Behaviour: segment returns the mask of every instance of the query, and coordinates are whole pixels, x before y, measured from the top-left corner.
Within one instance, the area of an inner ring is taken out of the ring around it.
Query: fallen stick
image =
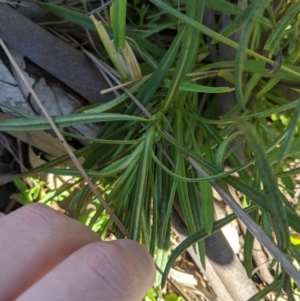
[[[87,57],[83,53],[76,49],[71,45],[59,39],[38,25],[28,19],[6,4],[0,4],[0,36],[8,45],[17,50],[33,62],[48,72],[92,103],[97,103],[112,100],[113,94],[100,95],[100,91],[109,87],[102,75]]]

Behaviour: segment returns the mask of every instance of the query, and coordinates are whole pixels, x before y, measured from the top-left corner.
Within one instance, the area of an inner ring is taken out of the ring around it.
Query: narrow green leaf
[[[171,65],[175,59],[177,55],[178,50],[181,44],[184,33],[184,29],[182,28],[176,36],[172,43],[170,47],[154,71],[150,78],[141,90],[137,95],[137,98],[140,99],[142,104],[146,105],[156,91],[159,87],[162,81],[165,77]]]
[[[286,177],[298,175],[300,174],[300,167],[292,169],[291,170],[276,174],[276,176],[281,178],[282,177]]]
[[[23,173],[23,176],[30,176],[38,173],[42,171],[47,168],[51,168],[65,163],[70,160],[69,155],[65,155],[55,159],[53,159],[50,161],[37,167],[27,171]],[[74,151],[74,155],[78,158],[85,155],[89,153],[97,147],[97,144],[91,144],[91,145],[84,147],[78,150]]]
[[[170,225],[169,223],[171,216],[173,203],[175,196],[178,180],[164,172],[160,165],[156,164],[156,168],[160,174],[157,173],[156,180],[158,182],[156,186],[160,186],[160,194],[156,197],[160,197],[161,201],[159,206],[160,210],[160,226],[159,230],[162,240],[165,241],[168,230]],[[167,158],[163,153],[162,149],[165,149],[166,145],[165,141],[161,140],[163,144],[163,148],[159,148],[159,156],[160,154],[159,162],[164,163],[167,165],[171,165]],[[154,152],[152,149],[151,155],[153,156]]]
[[[157,171],[155,175],[156,195],[158,203],[158,207],[159,223],[157,231],[158,232],[157,251],[157,259],[156,263],[158,267],[162,270],[164,270],[168,258],[169,252],[169,240],[171,228],[171,211],[168,210],[172,207],[175,191],[174,190],[174,182],[160,167],[156,165],[155,168]],[[168,162],[161,148],[159,148],[158,151],[159,160],[162,160],[165,164]],[[155,285],[159,285],[161,278],[160,273],[157,273]]]
[[[61,6],[55,4],[47,3],[38,3],[38,5],[46,10],[59,17],[63,19],[71,22],[89,30],[96,32],[96,28],[90,18],[86,15],[80,12]],[[149,52],[154,54],[160,57],[164,55],[164,52],[152,43],[136,35],[131,33],[127,33],[128,38],[127,42],[134,48],[136,42],[139,46],[139,50],[144,54],[144,49]],[[109,26],[104,26],[111,36],[112,34],[112,30]]]
[[[180,244],[173,252],[170,257],[165,269],[162,277],[161,286],[164,287],[167,279],[167,277],[172,266],[176,259],[177,258],[190,247],[197,243],[198,241],[203,240],[211,234],[216,232],[226,225],[232,221],[236,219],[236,218],[235,214],[230,214],[224,218],[214,223],[214,225],[210,234],[209,234],[204,230],[199,231],[193,234],[192,234],[182,242]],[[245,209],[246,212],[250,212],[252,210],[257,209],[257,206],[252,206]]]
[[[289,245],[289,235],[288,224],[286,215],[282,201],[281,194],[276,183],[264,149],[263,148],[260,142],[260,139],[252,127],[247,123],[241,120],[238,120],[238,125],[244,133],[251,147],[254,152],[258,168],[260,173],[269,207],[272,214],[273,221],[273,225],[280,248],[286,249]]]
[[[169,254],[170,248],[170,240],[168,239],[164,240],[166,241],[162,241],[158,244],[157,257],[157,264],[158,266],[164,268],[161,270],[164,270],[166,265],[168,261]],[[170,237],[171,233],[171,222],[169,218],[168,222],[168,226],[167,228],[168,230],[165,237]],[[160,281],[162,276],[161,275],[157,273],[157,281]],[[159,285],[159,282],[155,284]]]
[[[214,221],[214,201],[212,189],[211,185],[207,182],[200,182],[199,185],[199,190],[201,201],[201,212],[203,223],[203,225],[207,233],[211,233],[213,227]]]
[[[99,170],[86,170],[86,171],[89,176],[96,177],[106,177],[115,176],[117,175],[127,168],[134,162],[136,161],[136,157],[139,156],[139,152],[134,151],[129,155],[113,162],[113,163],[106,167],[98,171]],[[69,169],[46,169],[45,172],[61,175],[66,175],[78,177],[82,174],[77,170]]]
[[[218,193],[223,199],[230,207],[234,213],[238,216],[249,230],[257,239],[261,243],[265,246],[275,259],[279,261],[286,272],[288,274],[294,279],[296,283],[300,283],[300,274],[293,264],[291,263],[286,254],[281,251],[273,242],[261,229],[239,205],[233,200],[231,196],[224,191],[215,181],[209,181],[211,185],[215,188]],[[209,175],[207,173],[195,159],[187,155],[187,159],[197,171],[199,173],[205,177]],[[282,209],[284,213],[284,206],[281,206]],[[288,239],[289,237],[289,233],[287,233]],[[275,232],[279,229],[275,229]],[[278,236],[280,240],[281,237]]]
[[[283,159],[297,155],[299,155],[300,151],[300,137],[297,137],[293,139],[290,146],[287,151],[284,158]],[[281,150],[280,148],[272,148],[273,150],[268,154],[268,158],[271,165],[278,162],[278,157]]]
[[[300,233],[300,217],[294,210],[290,210],[292,209],[286,207],[285,209],[288,220],[289,226],[297,232]]]
[[[123,145],[137,144],[141,142],[144,139],[142,138],[135,140],[125,140],[127,139],[121,140],[113,140],[92,138],[80,135],[72,134],[71,134],[68,132],[61,131],[62,134],[66,137],[76,138],[77,140],[94,142],[104,144],[108,144],[115,145],[113,144]]]
[[[41,2],[37,4],[44,9],[61,18],[65,20],[67,20],[84,28],[88,29],[92,31],[96,31],[96,29],[94,25],[88,16],[72,9],[61,6],[59,6],[55,4],[47,3],[43,3]]]
[[[237,181],[235,177],[229,176],[223,178],[227,183],[242,193],[246,196],[251,200],[269,212],[271,212],[266,197],[263,193],[256,189],[252,186],[242,181]],[[185,153],[197,159],[202,165],[213,173],[218,174],[219,172],[219,176],[214,179],[224,177],[226,173],[221,174],[221,170],[206,160],[198,154],[186,148],[182,145],[178,143],[163,132],[161,132],[162,136],[168,141],[173,144],[179,149]],[[300,218],[295,212],[290,210],[289,208],[285,208],[288,219],[289,226],[293,228],[295,231],[300,232]],[[292,146],[289,151],[291,156],[296,153],[299,153],[300,145],[300,137],[294,139]],[[277,162],[276,159],[278,156],[276,148],[272,154],[270,162]],[[239,169],[235,169],[230,172],[236,171]],[[249,166],[248,164],[243,166]],[[229,175],[228,171],[226,175]],[[212,179],[213,176],[208,179]]]
[[[249,299],[247,300],[250,301],[259,301],[263,299],[267,294],[275,290],[279,289],[280,285],[282,281],[279,278],[272,283],[271,284],[266,286],[263,290],[260,291],[255,295]]]
[[[155,92],[156,92],[167,73],[171,65],[175,59],[182,40],[183,34],[182,29],[176,36],[172,43],[170,47],[160,62],[155,69],[149,80],[147,82],[142,88],[137,95],[136,98],[139,99],[144,106],[151,100]],[[110,133],[114,130],[120,128],[124,128],[124,122],[114,122],[116,123],[106,124],[101,130],[99,136],[104,137]],[[139,115],[141,111],[133,102],[129,108],[128,108],[126,112],[135,115]]]
[[[0,102],[0,107],[2,107],[7,108],[13,112],[14,112],[25,118],[27,118],[31,117],[20,110],[13,106],[12,105]]]
[[[246,52],[247,47],[249,39],[255,25],[257,18],[261,16],[264,10],[271,0],[267,0],[263,1],[259,0],[255,0],[251,5],[251,9],[248,14],[247,17],[242,34],[240,39],[239,46],[236,56],[235,80],[237,102],[244,108],[245,104],[244,97],[242,89],[243,84],[242,82],[243,68]]]
[[[286,140],[282,146],[281,145],[281,150],[278,158],[278,162],[276,168],[277,172],[281,164],[286,156],[291,145],[295,135],[296,129],[300,120],[300,99],[298,99],[298,105],[295,110],[293,117],[289,125],[286,130],[287,134],[288,132]]]
[[[212,229],[214,221],[214,200],[212,188],[209,182],[208,181],[204,182],[202,181],[198,183],[199,187],[199,191],[201,202],[201,215],[204,227],[208,234],[209,233],[210,233]],[[204,139],[207,141],[204,146],[205,156],[209,161],[213,161],[213,155],[210,142],[209,139],[209,135],[206,129],[201,129],[204,133]]]
[[[159,160],[156,156],[152,150],[152,152],[151,154],[154,161],[168,174],[172,177],[177,180],[183,181],[189,183],[193,183],[210,180],[219,179],[227,176],[231,174],[233,172],[231,171],[225,172],[211,176],[211,177],[204,178],[184,177],[177,174],[175,170],[175,172],[173,172],[164,165]]]
[[[162,112],[167,112],[172,103],[175,102],[178,94],[178,90],[181,83],[186,76],[186,74],[192,71],[196,57],[198,49],[199,37],[199,32],[194,28],[190,26],[185,26],[183,30],[184,30],[184,35],[182,41],[182,46],[179,53],[174,73],[173,74],[171,84],[161,109]],[[202,22],[205,1],[200,1],[188,0],[187,3],[186,13],[190,18],[195,20],[199,22]]]
[[[218,41],[223,43],[236,49],[240,48],[239,47],[239,44],[219,34],[203,25],[196,21],[181,13],[177,10],[171,7],[167,4],[159,0],[148,0],[151,2],[156,5],[156,6],[169,13],[188,24],[194,27],[194,28]],[[245,52],[250,55],[256,58],[266,62],[268,63],[272,63],[273,62],[269,59],[249,49],[244,49]],[[298,77],[300,77],[299,71],[296,72],[291,69],[295,69],[293,68],[288,68],[284,66],[281,66],[281,69],[285,71]],[[266,1],[261,3],[268,3],[271,1],[269,0]]]
[[[125,36],[126,20],[126,16],[127,0],[114,0],[114,1],[111,7],[111,16],[113,32],[114,41],[116,48],[118,52],[122,52],[125,46]]]
[[[142,152],[142,148],[139,148],[139,156],[137,156],[134,162],[132,162],[131,166],[130,164],[123,174],[121,174],[109,195],[107,196],[106,201],[109,202],[112,200],[117,200],[120,195],[123,191],[128,192],[128,193],[132,191],[132,187],[134,186],[136,182],[136,178],[138,170],[138,162],[140,161]],[[122,201],[118,202],[118,206],[116,206],[116,214],[119,215],[123,212],[126,198],[123,200],[121,196],[120,198]]]
[[[259,80],[260,82],[261,76],[260,74],[253,74],[246,84],[245,88],[244,97],[245,103],[247,103],[251,95],[255,90],[253,90],[257,87]]]
[[[91,190],[89,186],[87,185],[86,184],[83,188],[78,191],[74,197],[72,201],[72,202],[75,206],[75,208],[74,219],[78,220],[82,211],[83,205],[89,194]],[[93,179],[93,183],[95,183],[95,179]]]
[[[271,34],[267,40],[265,45],[264,48],[269,54],[270,56],[275,54],[276,50],[287,27],[299,12],[300,10],[300,2],[297,2],[287,10],[273,30]]]
[[[222,93],[227,93],[231,92],[235,90],[234,88],[224,87],[212,87],[204,86],[196,84],[184,82],[183,82],[179,84],[178,90],[182,91],[200,93],[215,93],[213,94]],[[171,80],[164,79],[162,82],[162,86],[168,88],[170,88],[171,84]]]
[[[271,240],[272,238],[272,222],[270,213],[265,211],[262,211],[261,221],[262,227],[262,228],[267,235],[268,235]]]
[[[135,191],[133,208],[132,209],[132,218],[130,224],[130,234],[132,239],[138,241],[140,236],[141,224],[141,218],[144,202],[145,195],[145,191],[144,186],[147,181],[150,166],[151,158],[151,149],[153,148],[153,144],[155,135],[155,130],[153,126],[148,129],[149,130],[145,133],[144,148],[142,158],[142,160],[139,165],[139,169],[137,181],[137,186]]]
[[[225,14],[228,15],[238,15],[242,13],[243,11],[241,8],[236,5],[225,0],[216,0],[212,1],[205,1],[205,6],[209,8]]]
[[[289,80],[299,82],[300,71],[300,67],[296,66],[288,65],[284,63],[281,68],[281,69],[276,72],[276,74],[269,74],[265,69],[265,65],[266,59],[267,58],[264,57],[260,58],[263,61],[249,59],[244,61],[244,67],[243,71],[255,74],[260,74],[266,76],[266,77],[277,78],[284,80]],[[225,61],[223,62],[218,62],[205,65],[197,70],[198,72],[202,72],[215,69],[216,68],[234,68],[236,61]],[[282,68],[285,66],[290,69]],[[251,54],[248,51],[247,54]],[[297,74],[293,73],[296,72]]]
[[[201,206],[200,203],[200,199],[201,185],[197,186],[197,184],[189,183],[188,185],[188,189],[190,204],[192,211],[195,224],[196,231],[200,231],[207,228],[209,233],[213,225],[214,219],[214,208],[212,208],[212,218],[210,214],[204,221],[203,216],[203,211],[206,209],[201,208],[202,202],[209,203],[209,194],[204,197],[206,198],[201,200]],[[199,250],[197,250],[199,255],[200,261],[205,270],[206,265],[205,250],[205,241],[199,241],[197,245]],[[187,175],[191,176],[195,176],[195,172],[191,169],[187,169]],[[209,218],[213,219],[207,222]],[[200,183],[206,183],[205,181]],[[211,212],[207,212],[208,214]],[[212,201],[213,203],[213,198]]]
[[[254,2],[252,2],[246,9],[241,11],[230,24],[221,31],[220,34],[226,37],[228,37],[231,35],[243,25],[247,19],[247,16],[251,13],[252,7]],[[216,43],[218,41],[212,40],[212,44]],[[229,4],[228,1],[227,3]],[[224,2],[226,2],[225,0]],[[231,5],[233,5],[232,3]]]
[[[247,275],[250,279],[252,276],[252,266],[253,268],[252,261],[253,261],[252,256],[252,251],[255,237],[248,231],[247,231],[245,236],[244,253],[244,264]],[[259,212],[258,210],[254,210],[254,211],[250,213],[250,215],[255,222],[258,222]]]
[[[191,209],[189,196],[187,183],[182,181],[178,181],[177,188],[178,195],[179,197],[180,203],[183,213],[187,227],[190,234],[195,232],[195,225],[192,211]],[[174,157],[173,161],[175,162],[175,173],[181,176],[186,177],[185,161],[183,156],[179,149],[174,149]],[[184,128],[183,125],[183,118],[182,113],[178,110],[176,110],[175,114],[174,137],[179,143],[183,143],[183,137],[182,132]],[[178,100],[183,101],[179,97]]]
[[[229,145],[236,136],[240,135],[240,132],[235,132],[227,138],[221,142],[221,143],[218,147],[215,154],[215,165],[221,169],[223,169],[225,159],[227,158],[226,152]]]
[[[256,97],[258,99],[262,97],[264,95],[276,85],[280,80],[281,79],[285,79],[281,77],[272,77],[260,90],[257,94]],[[297,41],[295,47],[295,48],[288,58],[284,60],[284,64],[294,65],[298,60],[299,59],[300,51],[300,41]]]
[[[81,124],[101,122],[110,122],[122,120],[123,121],[136,121],[149,122],[149,119],[133,116],[111,113],[85,114],[76,114],[56,116],[52,116],[53,121],[60,127],[66,127]],[[27,131],[48,130],[52,128],[48,121],[45,117],[32,117],[30,118],[21,118],[5,120],[0,121],[0,131]]]
[[[252,255],[253,246],[255,238],[247,228],[246,236],[245,234],[244,256],[244,264],[247,275],[250,279],[252,276],[252,271],[253,263],[252,265],[253,260]],[[257,169],[255,168],[252,175],[253,177],[252,186],[256,188],[256,189],[260,189],[261,184],[261,180],[260,175]],[[249,214],[253,220],[257,223],[258,223],[259,215],[259,210],[257,209],[258,210],[254,210],[251,212]]]

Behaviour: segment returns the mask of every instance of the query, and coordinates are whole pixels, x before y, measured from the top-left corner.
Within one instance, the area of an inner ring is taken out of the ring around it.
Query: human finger
[[[15,301],[63,301],[67,300],[78,301],[86,300],[93,301],[99,300],[104,301],[108,300],[111,301],[117,300],[128,301],[141,301],[147,291],[153,284],[155,276],[155,270],[153,260],[145,248],[135,242],[128,240],[119,240],[111,242],[99,242],[88,245],[82,248],[71,255],[36,283]]]
[[[85,245],[99,240],[98,236],[85,226],[77,221],[73,220],[45,205],[39,204],[32,204],[19,209],[1,218],[0,219],[0,262],[1,266],[0,273],[0,301],[13,300],[25,290],[29,287],[72,253],[78,249]]]

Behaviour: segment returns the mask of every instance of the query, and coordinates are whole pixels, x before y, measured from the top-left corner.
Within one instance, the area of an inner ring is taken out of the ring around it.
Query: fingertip
[[[144,246],[143,246],[136,242],[132,240],[126,239],[128,240],[122,239],[112,242],[120,246],[132,260],[136,267],[137,273],[137,275],[143,279],[148,286],[147,290],[153,285],[155,278],[155,267],[154,262],[151,256]]]
[[[96,272],[98,277],[101,279],[106,279],[106,286],[104,289],[115,287],[116,283],[118,288],[114,288],[114,301],[117,295],[124,301],[140,301],[152,286],[155,279],[155,266],[152,258],[146,249],[141,245],[134,241],[130,240],[121,239],[116,241],[94,243],[83,248],[87,251],[89,248],[89,256],[85,256],[88,265],[91,271]],[[110,295],[111,291],[110,289],[104,293],[108,296]]]
[[[69,300],[78,301],[84,300],[95,301],[100,299],[105,300],[140,301],[151,287],[154,283],[155,271],[153,260],[145,248],[135,242],[128,240],[120,240],[109,242],[98,242],[87,245],[78,250],[23,294],[17,301],[29,301],[41,300],[45,301],[60,300]],[[53,287],[59,287],[60,282],[65,284],[61,286],[59,291],[50,289]]]

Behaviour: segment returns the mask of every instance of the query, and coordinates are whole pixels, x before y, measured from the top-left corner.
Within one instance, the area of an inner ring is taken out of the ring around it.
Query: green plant
[[[247,224],[248,230],[245,251],[245,267],[249,276],[252,272],[252,260],[253,234],[261,241],[283,267],[282,273],[276,274],[276,280],[254,298],[261,298],[271,290],[279,291],[283,288],[289,295],[292,290],[290,275],[299,286],[300,275],[286,257],[300,261],[299,248],[290,242],[289,228],[300,234],[300,219],[297,211],[287,200],[279,186],[294,188],[283,179],[292,175],[285,172],[288,160],[299,158],[300,148],[299,126],[300,110],[300,99],[288,99],[286,85],[297,89],[300,76],[298,30],[299,1],[267,1],[255,0],[244,10],[228,1],[170,1],[150,0],[148,7],[134,8],[141,2],[129,3],[126,11],[125,1],[116,1],[110,22],[101,25],[106,37],[106,43],[111,43],[108,39],[114,40],[113,49],[117,50],[116,57],[124,59],[125,42],[133,49],[143,76],[139,81],[129,83],[128,88],[122,86],[122,81],[116,80],[116,85],[121,85],[123,93],[109,103],[83,108],[76,115],[52,117],[56,125],[60,127],[89,122],[105,122],[96,138],[86,138],[63,132],[65,136],[81,139],[89,139],[92,144],[75,152],[76,156],[84,156],[83,168],[95,186],[105,188],[100,191],[102,197],[122,223],[126,231],[116,228],[115,218],[107,219],[103,204],[94,200],[96,210],[84,220],[91,228],[98,224],[97,230],[101,236],[110,228],[119,237],[128,236],[146,246],[152,255],[156,257],[156,264],[163,270],[167,267],[163,280],[174,259],[189,246],[197,244],[202,262],[205,266],[205,246],[204,239],[237,217]],[[178,196],[188,230],[191,236],[175,250],[168,264],[170,244],[172,201]],[[212,185],[233,208],[228,194],[228,184],[245,196],[245,207],[219,221],[214,221],[214,211]],[[95,32],[94,23],[85,14],[56,4],[42,3],[41,6],[58,16]],[[43,130],[52,128],[45,117],[0,121],[0,130]],[[234,16],[234,20],[219,33],[205,26],[203,20],[204,8],[213,9],[220,14]],[[213,43],[224,44],[238,50],[234,60],[212,61],[209,57],[207,36],[211,38]],[[49,161],[43,166],[29,171],[24,175],[32,175],[42,170],[61,175],[69,175],[84,179],[79,170],[56,168],[60,163],[67,160],[67,156]],[[74,190],[72,206],[75,218],[80,219],[86,205],[86,199],[91,187],[86,185],[79,191]],[[129,76],[132,65],[115,60],[108,52],[107,63],[113,62],[123,81],[137,79]],[[234,89],[236,104],[222,113],[215,95],[221,93],[231,93]],[[154,34],[166,39],[165,52],[153,43]],[[265,232],[260,231],[258,217],[268,213],[272,222],[262,225]],[[172,29],[173,34],[171,44],[164,35],[164,28]],[[244,145],[247,157],[239,156],[236,149],[240,145]],[[242,27],[239,43],[229,39]],[[264,233],[275,233],[276,245],[267,237]],[[216,81],[220,78],[227,81],[227,86],[217,86]],[[123,22],[128,18],[126,32]],[[232,176],[235,171],[239,174],[237,179]],[[225,172],[226,163],[232,168]],[[254,223],[250,216],[256,216]],[[116,15],[122,22],[118,23]],[[241,141],[236,140],[242,135]]]

